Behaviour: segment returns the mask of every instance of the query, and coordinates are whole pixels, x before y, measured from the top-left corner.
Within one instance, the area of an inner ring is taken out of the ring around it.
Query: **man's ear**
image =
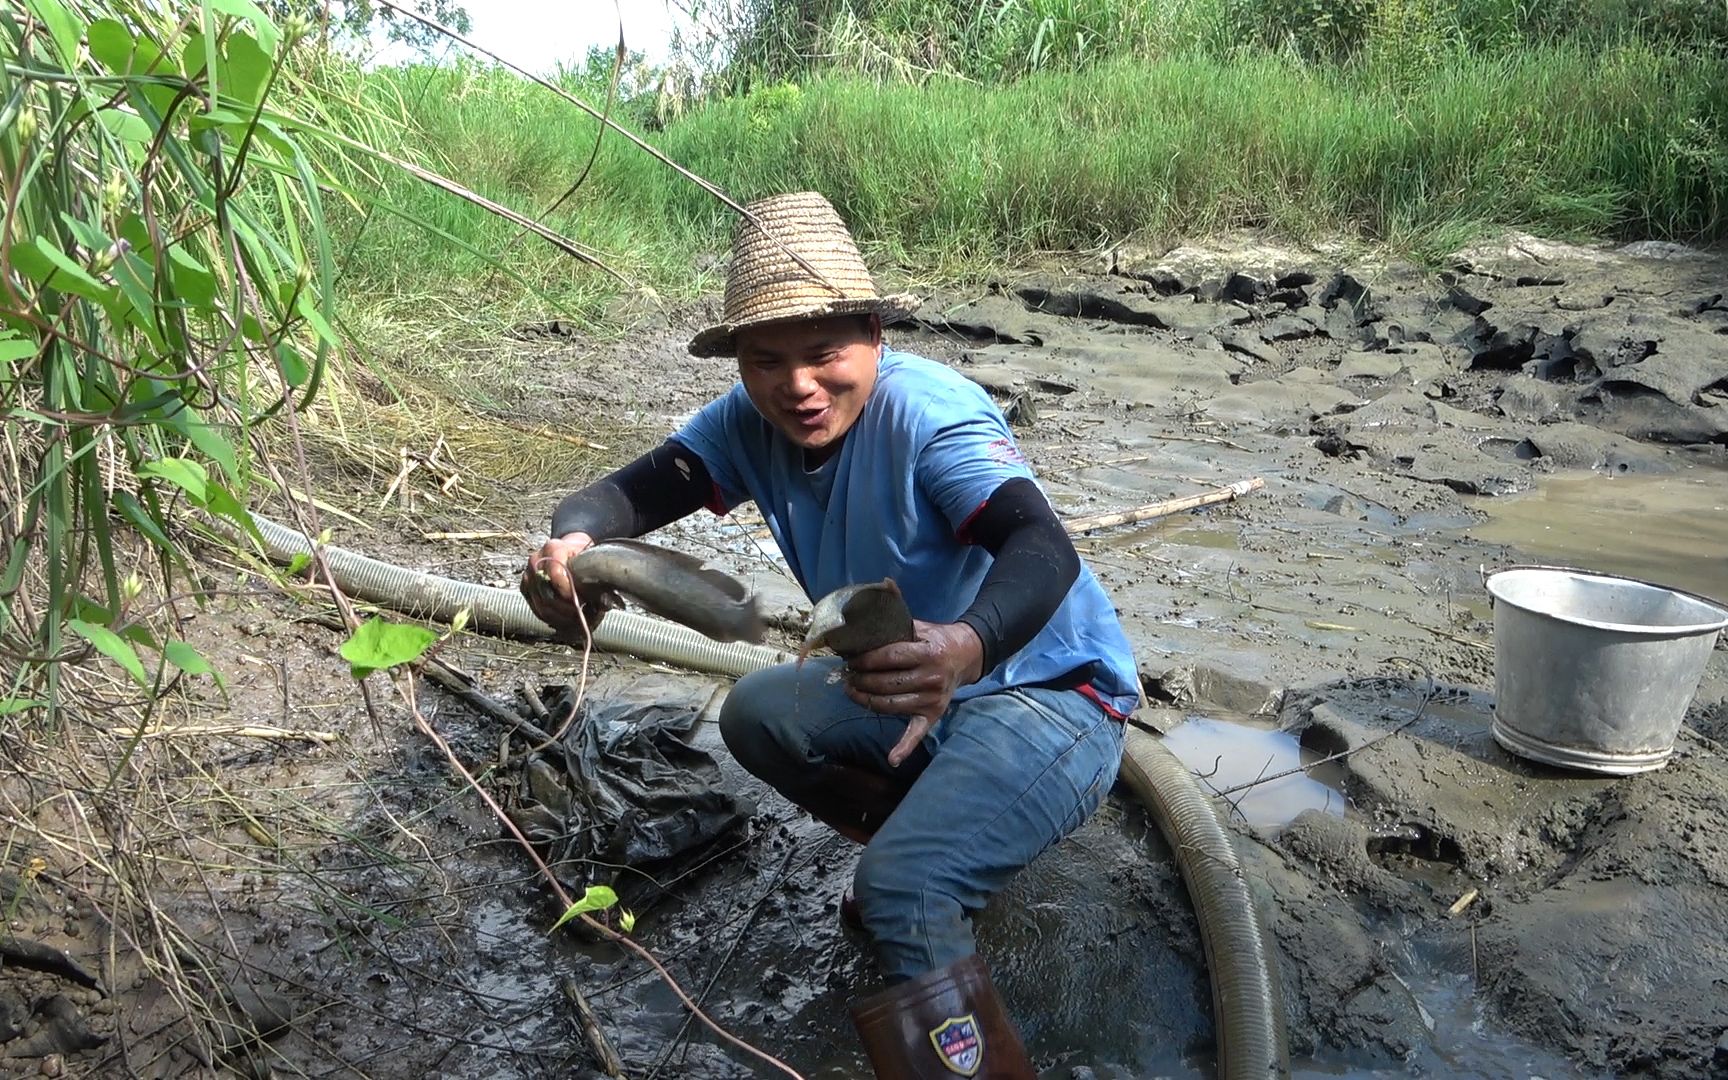
[[[874,349],[882,344],[883,330],[880,314],[872,313],[868,315],[871,344]]]

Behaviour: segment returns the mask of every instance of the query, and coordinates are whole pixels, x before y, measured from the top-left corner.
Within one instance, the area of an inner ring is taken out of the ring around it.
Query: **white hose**
[[[474,584],[402,567],[327,544],[320,550],[340,588],[348,594],[418,619],[448,622],[463,608],[470,609],[469,625],[477,630],[518,637],[551,638],[555,632],[536,616],[518,590]],[[691,669],[737,677],[793,659],[791,654],[765,646],[715,641],[687,627],[627,611],[609,611],[593,630],[595,647],[674,664]],[[313,544],[304,534],[253,513],[252,518],[264,539],[267,556],[285,564],[298,554],[311,554]]]

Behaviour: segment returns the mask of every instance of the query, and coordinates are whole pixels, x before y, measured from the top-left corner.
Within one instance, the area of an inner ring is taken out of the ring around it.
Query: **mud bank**
[[[1139,720],[1162,730],[1220,790],[1348,750],[1307,777],[1220,796],[1278,940],[1297,1076],[1698,1076],[1725,1068],[1728,852],[1718,829],[1728,802],[1728,650],[1718,649],[1669,768],[1620,781],[1565,774],[1508,758],[1489,736],[1493,654],[1483,569],[1538,557],[1600,566],[1721,595],[1728,524],[1728,318],[1721,258],[1669,249],[1570,249],[1526,239],[1463,255],[1441,275],[1243,243],[1157,253],[1122,249],[1092,268],[1043,269],[931,300],[890,342],[949,362],[997,396],[1058,510],[1069,515],[1127,508],[1257,475],[1265,489],[1220,508],[1080,536],[1076,543],[1123,612],[1151,704]],[[215,608],[188,631],[230,677],[229,720],[330,730],[336,744],[219,737],[146,746],[150,762],[190,791],[207,774],[269,808],[249,822],[234,800],[198,800],[205,840],[156,874],[161,911],[223,960],[204,980],[247,1000],[224,1022],[188,1021],[157,954],[146,964],[111,934],[121,911],[86,872],[59,866],[18,890],[14,934],[62,950],[101,980],[99,989],[7,965],[0,1016],[17,1018],[5,1068],[39,1069],[53,1038],[67,1070],[101,1074],[597,1076],[564,986],[581,988],[633,1077],[772,1075],[699,1027],[648,969],[611,948],[547,930],[556,914],[526,861],[396,706],[379,705],[379,736],[334,650],[339,638],[290,602],[261,596]],[[1167,849],[1121,791],[1091,823],[1032,867],[978,919],[979,941],[1046,1077],[1205,1077],[1211,1061],[1210,1002],[1194,920]],[[649,880],[613,866],[569,865],[568,880],[625,880],[637,934],[718,1021],[815,1078],[865,1075],[843,1006],[874,983],[869,957],[836,917],[857,853],[743,775],[700,723],[689,739],[713,752],[726,787],[755,810],[699,860]],[[553,338],[490,344],[530,378],[498,395],[551,424],[601,406],[637,425],[623,434],[645,447],[732,378],[681,353],[686,332],[713,313],[695,310],[625,346]],[[407,565],[492,583],[511,582],[558,493],[498,493],[485,505],[386,514],[371,532],[337,526],[335,542]],[[788,627],[808,610],[751,509],[693,518],[656,539],[709,557],[759,588]],[[522,741],[423,682],[426,713],[511,810],[523,809]],[[575,678],[580,660],[567,651],[468,638],[448,656],[500,700]],[[601,656],[590,692],[600,701],[663,679],[692,701],[710,699],[715,681]],[[419,543],[421,529],[470,530],[479,518],[522,539]],[[77,823],[13,790],[13,806],[70,831]],[[372,518],[386,479],[354,495],[354,510]]]

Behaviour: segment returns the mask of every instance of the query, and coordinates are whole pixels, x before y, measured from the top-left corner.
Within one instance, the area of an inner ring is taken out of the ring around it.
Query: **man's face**
[[[878,317],[845,316],[751,328],[737,334],[737,356],[741,379],[752,402],[765,418],[799,447],[819,453],[832,451],[858,418],[874,385],[882,331]]]

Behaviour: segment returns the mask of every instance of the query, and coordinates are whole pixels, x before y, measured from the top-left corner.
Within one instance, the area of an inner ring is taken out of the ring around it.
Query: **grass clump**
[[[1564,41],[1599,46],[1632,37],[1654,43],[1720,49],[1728,43],[1728,10],[1714,0],[1561,0],[1535,4],[1519,0],[1161,0],[1157,4],[1120,0],[746,0],[709,4],[697,0],[695,11],[719,28],[698,45],[699,60],[719,66],[721,83],[732,90],[837,71],[903,78],[943,73],[994,84],[1039,71],[1072,70],[1125,57],[1147,60],[1196,52],[1226,55],[1260,51],[1286,52],[1312,62],[1349,62],[1370,49],[1418,36],[1426,47],[1502,54]]]
[[[1559,44],[1504,53],[1446,52],[1412,78],[1401,54],[1370,52],[1351,65],[1312,64],[1288,52],[1186,53],[1152,61],[1129,57],[987,85],[954,79],[886,82],[839,72],[712,100],[648,138],[741,201],[781,190],[814,188],[832,197],[864,242],[913,275],[964,276],[1047,249],[1088,249],[1133,235],[1166,240],[1235,227],[1264,227],[1302,239],[1346,232],[1413,253],[1439,253],[1485,228],[1514,227],[1564,238],[1622,237],[1707,238],[1722,234],[1728,172],[1728,68],[1693,50],[1630,38],[1610,47]],[[378,81],[409,108],[422,151],[448,174],[472,177],[481,192],[524,209],[550,207],[588,163],[597,125],[552,96],[496,70],[469,67],[388,71]],[[697,257],[727,244],[732,215],[720,204],[614,136],[606,139],[584,185],[546,223],[594,245],[635,281],[671,298],[714,285]],[[524,315],[534,304],[471,256],[424,232],[373,221],[348,272],[377,297],[422,297],[469,289],[475,305]],[[494,217],[398,179],[386,197],[489,254],[509,250],[513,269],[567,309],[602,318],[621,291]]]

